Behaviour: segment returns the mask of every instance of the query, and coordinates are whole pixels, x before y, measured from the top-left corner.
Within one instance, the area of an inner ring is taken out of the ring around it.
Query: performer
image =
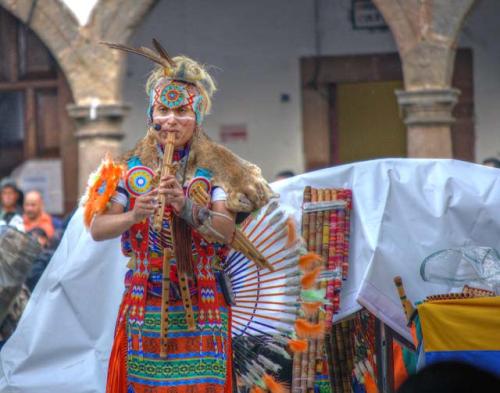
[[[202,128],[204,116],[209,112],[215,83],[204,67],[190,58],[182,56],[172,58],[154,41],[158,54],[146,49],[137,50],[109,43],[112,48],[137,52],[159,64],[147,80],[146,90],[149,97],[147,133],[134,148],[123,157],[123,167],[110,161],[104,163],[87,192],[85,216],[93,238],[100,241],[122,235],[122,250],[130,259],[130,269],[125,278],[126,289],[118,315],[114,342],[108,369],[107,393],[232,392],[233,386],[231,362],[231,308],[223,295],[221,267],[234,236],[236,213],[250,212],[266,204],[272,193],[257,167],[241,159],[208,138]],[[209,196],[208,204],[197,203],[193,197],[201,193]],[[168,307],[162,319],[162,298]],[[167,157],[173,149],[172,163]]]

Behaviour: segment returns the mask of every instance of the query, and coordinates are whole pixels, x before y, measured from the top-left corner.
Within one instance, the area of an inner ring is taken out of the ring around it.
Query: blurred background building
[[[261,166],[268,180],[284,168],[297,173],[317,168],[380,157],[450,157],[474,162],[500,155],[500,110],[500,41],[500,2],[496,0],[437,0],[396,2],[392,0],[279,0],[270,1],[198,0],[92,0],[0,0],[0,178],[14,172],[28,185],[36,185],[58,195],[61,200],[58,215],[73,209],[89,175],[107,151],[114,155],[133,146],[145,131],[147,101],[143,85],[152,64],[139,57],[127,56],[99,45],[100,40],[149,46],[154,36],[173,54],[186,54],[210,65],[219,86],[212,115],[207,118],[205,128],[209,135],[245,158]]]

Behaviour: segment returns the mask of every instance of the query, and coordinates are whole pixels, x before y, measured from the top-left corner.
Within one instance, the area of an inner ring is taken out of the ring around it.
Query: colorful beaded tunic
[[[232,390],[231,368],[229,360],[231,351],[230,310],[217,283],[214,272],[226,256],[227,248],[219,244],[208,243],[192,229],[192,263],[195,276],[188,282],[196,326],[195,331],[189,328],[179,286],[175,257],[170,259],[170,291],[168,313],[169,326],[166,357],[160,357],[160,327],[163,249],[173,249],[171,225],[166,213],[161,232],[154,231],[151,218],[135,225],[122,235],[122,252],[131,257],[130,270],[126,273],[125,284],[126,289],[120,309],[114,346],[126,353],[127,393],[164,393],[203,392],[218,393]],[[149,168],[143,166],[138,157],[132,157],[128,162],[128,172],[115,193],[113,201],[124,205],[126,209],[131,209],[137,195],[148,191],[152,177]],[[216,188],[212,194],[212,199],[224,200],[226,194]],[[181,152],[175,158],[180,159],[185,153]]]

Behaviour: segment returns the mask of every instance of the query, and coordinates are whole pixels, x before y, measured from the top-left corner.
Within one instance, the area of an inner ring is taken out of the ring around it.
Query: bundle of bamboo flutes
[[[329,280],[322,280],[318,288],[326,291],[326,295],[328,302],[325,312],[321,312],[315,316],[311,317],[312,322],[323,321],[327,328],[325,339],[327,344],[332,340],[330,329],[333,316],[339,309],[340,290],[343,282],[347,278],[348,266],[350,215],[352,195],[350,190],[340,189],[318,189],[306,187],[304,191],[304,209],[302,219],[302,236],[306,242],[308,250],[323,256],[324,268],[328,273]],[[334,366],[327,363],[325,351],[325,340],[319,339],[310,341],[308,352],[301,354],[294,354],[292,392],[313,392],[317,380],[329,374],[330,378],[337,374],[336,378],[342,379],[339,374],[330,369]],[[343,385],[337,385],[337,390]]]
[[[244,233],[237,228],[235,228],[234,236],[231,245],[231,247],[245,255],[249,259],[257,264],[261,268],[265,268],[274,271],[274,268],[266,259],[250,240],[246,237]],[[209,204],[210,198],[208,193],[201,185],[190,188],[191,196],[195,203],[205,206]]]

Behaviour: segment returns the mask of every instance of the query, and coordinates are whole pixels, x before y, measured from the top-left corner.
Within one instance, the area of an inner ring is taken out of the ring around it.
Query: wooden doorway
[[[346,163],[370,159],[389,157],[406,157],[406,128],[399,116],[399,110],[394,93],[395,89],[402,89],[403,85],[401,81],[361,82],[332,85],[330,95],[334,101],[330,104],[331,118],[331,135],[333,139],[331,156],[333,163]]]
[[[77,199],[77,164],[77,143],[74,137],[74,126],[66,111],[66,105],[73,101],[71,92],[65,77],[50,52],[33,31],[12,15],[0,7],[0,178],[9,175],[13,169],[28,159],[41,158],[61,158],[63,173],[64,211],[69,212],[75,207]]]
[[[329,56],[318,58],[302,58],[301,63],[304,150],[307,171],[354,161],[385,157],[406,157],[406,129],[401,120],[394,90],[403,88],[403,78],[401,64],[398,53],[386,54],[343,56]],[[474,162],[473,79],[472,51],[468,49],[458,49],[456,57],[452,85],[461,91],[458,103],[454,109],[453,114],[457,120],[452,128],[453,158]]]

